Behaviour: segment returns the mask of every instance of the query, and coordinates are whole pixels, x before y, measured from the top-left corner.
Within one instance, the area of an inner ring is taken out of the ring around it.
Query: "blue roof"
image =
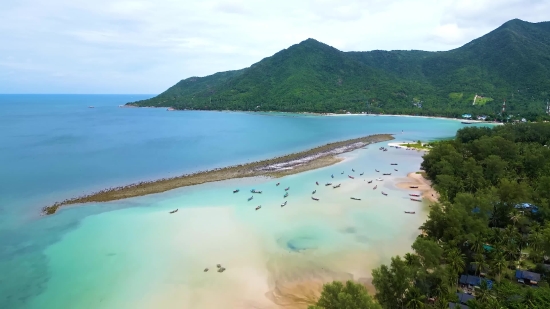
[[[521,204],[516,204],[515,207],[517,209],[531,209],[531,212],[534,213],[538,212],[538,207],[532,204],[528,203],[519,203]]]
[[[517,279],[527,279],[531,281],[540,281],[541,276],[540,274],[528,271],[520,270],[516,270],[516,274],[515,275]]]
[[[469,307],[468,306],[457,303],[455,303],[449,302],[448,305],[450,309],[460,308],[461,309],[469,309]]]
[[[459,282],[462,284],[466,284],[476,286],[480,286],[482,281],[482,280],[487,282],[487,285],[490,290],[492,287],[492,281],[490,280],[481,278],[477,276],[465,275],[461,275]]]
[[[456,293],[456,294],[458,298],[460,303],[466,304],[468,300],[470,300],[476,298],[472,295],[465,293]]]

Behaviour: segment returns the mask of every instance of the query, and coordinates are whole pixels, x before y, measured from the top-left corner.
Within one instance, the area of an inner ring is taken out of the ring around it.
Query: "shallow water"
[[[421,161],[420,153],[395,149],[382,153],[378,144],[347,154],[344,163],[279,179],[239,179],[179,189],[160,194],[101,204],[67,207],[55,215],[44,218],[37,216],[40,208],[51,201],[118,184],[262,159],[309,148],[330,142],[376,133],[396,133],[397,140],[423,140],[450,137],[462,126],[458,121],[396,117],[325,117],[294,115],[205,112],[167,112],[162,109],[124,109],[116,106],[139,98],[134,96],[0,96],[1,151],[0,196],[0,272],[0,308],[206,308],[235,307],[274,308],[275,304],[300,304],[315,296],[313,291],[329,279],[369,278],[371,268],[408,249],[424,217],[420,215],[403,215],[404,210],[421,210],[424,205],[408,201],[407,193],[395,188],[395,182],[418,168]],[[366,182],[379,176],[373,169],[392,172],[375,190]],[[264,191],[247,203],[251,188]],[[337,189],[323,186],[327,181],[343,184]],[[228,269],[222,273],[215,272],[217,262]],[[315,188],[320,202],[311,200],[311,193]],[[399,162],[399,172],[394,172],[390,162]],[[284,188],[289,186],[289,198],[283,198]],[[347,178],[353,167],[355,180]],[[169,216],[168,211],[177,208],[179,212]],[[280,204],[286,199],[289,203],[281,209]],[[349,200],[352,195],[362,201]]]

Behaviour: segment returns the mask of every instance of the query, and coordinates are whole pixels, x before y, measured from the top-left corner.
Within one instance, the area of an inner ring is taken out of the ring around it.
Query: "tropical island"
[[[534,121],[549,120],[550,58],[550,22],[531,23],[515,19],[505,23],[497,29],[458,48],[448,51],[433,52],[414,50],[344,52],[312,39],[294,45],[241,70],[221,72],[205,77],[191,77],[182,80],[154,98],[129,103],[125,106],[146,107],[165,107],[171,110],[216,110],[333,113],[358,113],[433,116],[479,119],[485,121]]]
[[[383,265],[373,270],[373,284],[376,289],[374,297],[370,296],[363,285],[350,281],[346,283],[336,282],[326,284],[319,300],[309,309],[324,309],[467,308],[550,308],[550,148],[550,123],[512,124],[490,128],[476,127],[460,129],[453,140],[436,142],[424,156],[422,167],[440,195],[439,203],[431,205],[428,220],[419,228],[422,233],[412,245],[413,252],[391,258],[391,265]]]
[[[43,213],[47,215],[54,214],[61,206],[73,204],[96,202],[105,202],[159,193],[182,187],[237,178],[264,176],[277,178],[327,166],[340,162],[341,160],[337,155],[365,147],[370,144],[395,139],[391,134],[377,134],[368,136],[331,143],[308,150],[274,158],[245,164],[192,173],[170,178],[166,178],[150,181],[145,181],[124,186],[110,188],[82,196],[68,199],[43,208]]]

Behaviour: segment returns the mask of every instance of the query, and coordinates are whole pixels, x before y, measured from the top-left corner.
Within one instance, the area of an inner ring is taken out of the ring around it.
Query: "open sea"
[[[463,125],[459,121],[410,117],[376,116],[318,116],[293,114],[183,111],[170,112],[160,108],[118,108],[127,102],[148,98],[153,95],[0,95],[0,308],[81,309],[117,308],[255,308],[304,307],[323,283],[335,279],[370,280],[370,270],[394,255],[407,253],[426,215],[426,205],[409,201],[407,192],[394,186],[420,167],[422,153],[391,148],[387,153],[377,150],[383,143],[343,155],[345,161],[332,166],[278,179],[257,178],[232,180],[178,189],[164,193],[118,201],[65,207],[52,216],[41,216],[41,208],[54,202],[109,187],[264,159],[307,149],[331,142],[379,133],[395,133],[396,141],[425,141],[452,137]],[[381,176],[374,169],[393,173],[382,181],[366,182]],[[251,188],[264,191],[248,202]],[[337,189],[323,185],[328,182],[342,185]],[[216,272],[218,263],[227,269],[222,273]],[[403,215],[404,210],[416,211],[417,215]],[[320,201],[311,200],[313,189]],[[177,208],[178,212],[171,216],[167,212]],[[392,162],[399,162],[394,172]],[[351,195],[362,200],[353,202]],[[289,197],[283,197],[288,186]]]

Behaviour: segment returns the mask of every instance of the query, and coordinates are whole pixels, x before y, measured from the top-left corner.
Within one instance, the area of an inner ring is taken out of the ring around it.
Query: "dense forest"
[[[443,52],[397,51],[344,52],[312,39],[305,40],[242,70],[217,73],[206,77],[191,77],[181,81],[156,97],[127,104],[137,106],[171,107],[178,109],[305,112],[330,113],[374,113],[445,116],[459,117],[466,112],[474,116],[485,115],[492,120],[504,120],[525,118],[529,120],[547,119],[546,107],[550,94],[550,22],[532,23],[514,19],[491,32],[456,49]],[[502,104],[506,100],[506,112],[501,114]]]
[[[327,284],[315,308],[336,309],[382,308],[386,309],[407,308],[452,308],[497,309],[503,308],[524,309],[550,308],[550,172],[550,124],[544,123],[510,124],[491,128],[475,127],[460,129],[453,140],[436,142],[424,157],[422,167],[441,196],[440,203],[431,205],[428,219],[420,228],[421,234],[412,246],[414,252],[392,258],[390,265],[383,265],[372,272],[376,295],[372,298],[361,285],[352,282]]]

